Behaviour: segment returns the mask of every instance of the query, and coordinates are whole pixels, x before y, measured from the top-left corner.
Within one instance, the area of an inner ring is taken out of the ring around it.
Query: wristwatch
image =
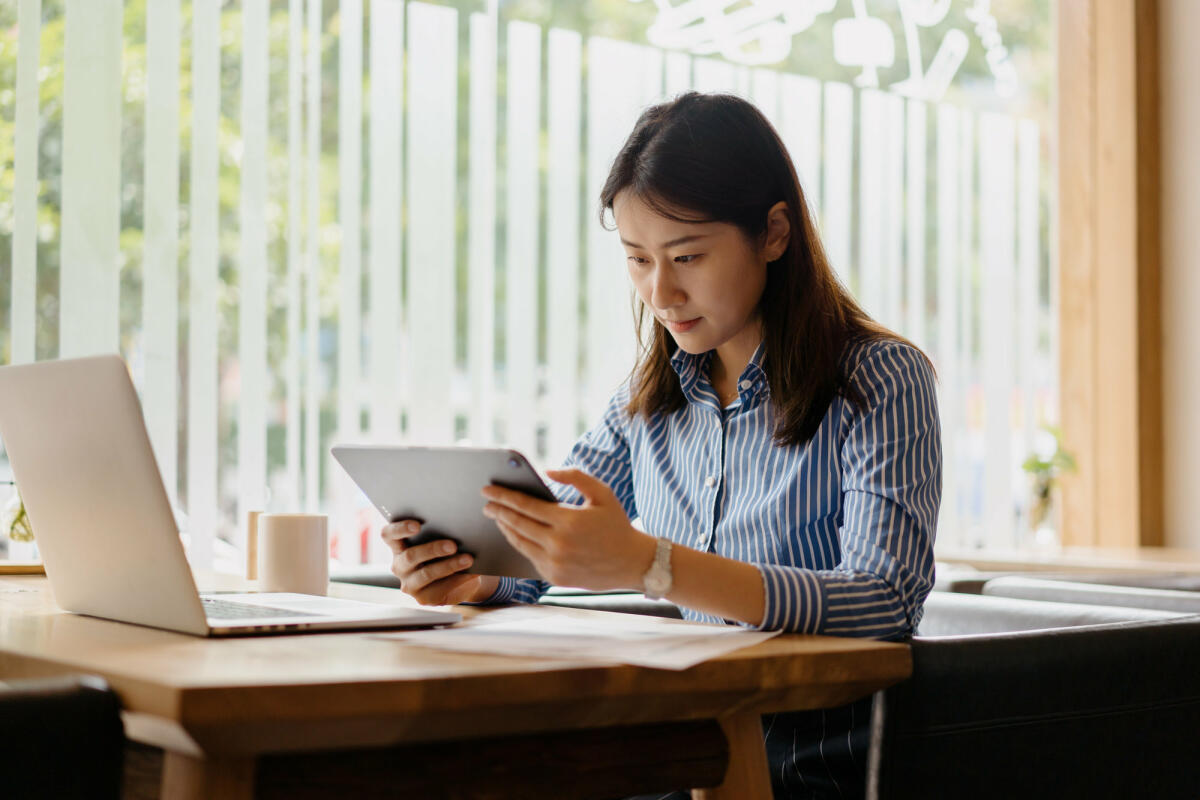
[[[643,576],[644,594],[647,599],[660,599],[671,591],[673,580],[670,559],[672,544],[669,540],[659,537],[657,540],[655,556],[651,566]]]

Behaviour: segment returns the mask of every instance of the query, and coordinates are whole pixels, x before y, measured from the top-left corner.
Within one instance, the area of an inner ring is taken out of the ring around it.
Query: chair
[[[875,694],[866,796],[875,800],[939,797],[1050,799],[1134,796],[1162,798],[1194,797],[1200,781],[1200,763],[1195,758],[1194,734],[1200,708],[1200,616],[1145,609],[1088,606],[984,596],[931,593],[918,636],[912,639],[913,674],[909,680]]]
[[[54,798],[58,800],[119,798],[121,793],[124,735],[117,696],[102,679],[85,676],[0,682],[0,795],[11,800],[26,798]]]
[[[1063,579],[1048,579],[1019,576],[1008,576],[988,581],[983,588],[983,595],[1043,601],[1079,603],[1101,606],[1118,606],[1146,609],[1155,609],[1200,614],[1200,592],[1093,583],[1081,583]]]

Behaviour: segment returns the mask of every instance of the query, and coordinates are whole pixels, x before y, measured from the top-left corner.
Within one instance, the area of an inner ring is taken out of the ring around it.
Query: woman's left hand
[[[552,584],[599,591],[613,589],[639,589],[643,575],[654,558],[655,540],[633,528],[615,495],[603,482],[578,469],[547,470],[551,480],[573,486],[584,496],[583,506],[554,503],[538,499],[521,492],[492,485],[484,488],[481,494],[490,501],[484,508],[484,514],[495,521],[510,544],[532,562],[542,576]]]

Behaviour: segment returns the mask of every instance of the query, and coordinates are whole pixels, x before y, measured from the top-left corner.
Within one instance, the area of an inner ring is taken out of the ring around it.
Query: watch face
[[[645,576],[645,587],[650,593],[659,594],[663,593],[669,586],[670,577],[666,573],[661,567],[656,566]]]

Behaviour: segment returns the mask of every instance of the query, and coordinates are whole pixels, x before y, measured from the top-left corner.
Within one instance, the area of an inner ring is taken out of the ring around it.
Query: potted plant
[[[0,514],[0,534],[14,542],[32,542],[34,538],[30,522],[19,493],[12,482],[4,482],[14,486],[14,494]]]
[[[1053,521],[1053,512],[1061,476],[1076,470],[1075,457],[1063,447],[1061,429],[1056,426],[1043,426],[1040,447],[1027,457],[1022,466],[1023,470],[1029,474],[1031,479],[1031,498],[1029,508],[1029,521],[1035,544],[1041,546],[1051,546],[1059,542]]]

